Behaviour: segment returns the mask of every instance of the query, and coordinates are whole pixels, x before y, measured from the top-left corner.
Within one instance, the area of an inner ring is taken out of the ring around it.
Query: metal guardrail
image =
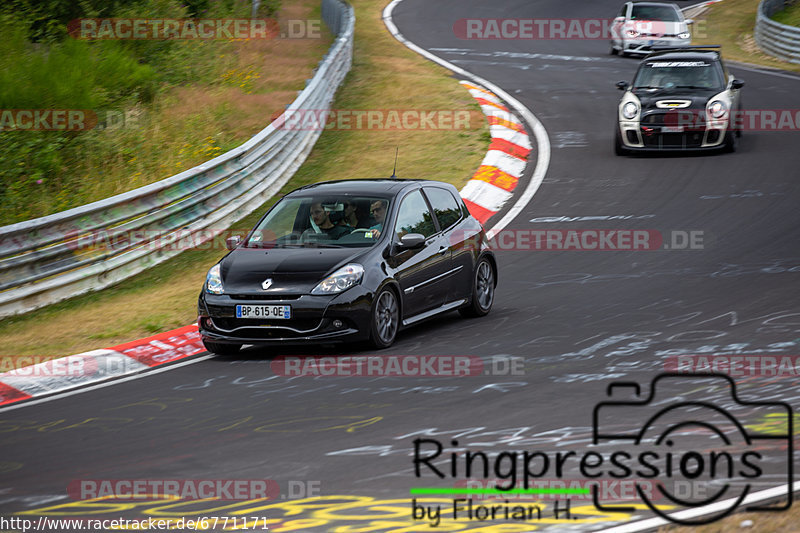
[[[179,244],[190,236],[195,244],[201,243],[259,207],[288,181],[308,156],[321,132],[321,128],[282,128],[278,124],[294,110],[329,110],[335,93],[351,66],[355,18],[352,7],[340,0],[321,0],[322,18],[337,37],[306,87],[280,117],[242,145],[203,164],[158,182],[106,199],[48,216],[0,227],[0,317],[18,314],[49,305],[73,296],[107,287],[177,255],[186,247]]]
[[[782,0],[762,0],[758,7],[754,32],[754,36],[757,44],[765,53],[792,63],[800,64],[800,27],[791,26],[779,23],[769,18],[793,2]]]

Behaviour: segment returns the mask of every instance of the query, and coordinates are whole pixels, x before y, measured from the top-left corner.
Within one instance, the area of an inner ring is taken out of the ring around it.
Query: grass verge
[[[486,122],[473,98],[446,70],[418,56],[396,41],[383,26],[381,13],[388,0],[363,0],[354,4],[357,20],[353,66],[335,99],[334,108],[349,110],[392,109],[439,110],[469,110],[471,118],[467,128],[456,130],[388,130],[373,129],[325,131],[306,162],[287,185],[283,193],[306,184],[329,179],[387,177],[391,174],[395,148],[399,146],[398,177],[436,179],[459,185],[465,183],[479,166],[490,139]],[[226,252],[218,241],[210,250],[188,250],[171,260],[111,288],[81,296],[21,316],[6,318],[0,324],[0,336],[3,340],[2,353],[18,355],[64,355],[114,345],[191,323],[196,317],[196,300],[207,270]],[[238,229],[251,227],[269,203],[237,224]]]
[[[210,159],[241,144],[267,124],[270,116],[292,102],[334,39],[324,24],[306,38],[139,41],[100,40],[92,43],[71,38],[47,45],[26,42],[21,26],[0,15],[0,29],[14,29],[12,43],[0,42],[0,109],[87,109],[97,117],[98,125],[79,132],[16,130],[0,130],[0,226],[44,216],[108,197],[167,178]],[[299,20],[320,21],[320,0],[286,0],[276,16],[281,21]],[[160,11],[157,0],[128,7],[116,16],[161,18],[171,16],[167,7],[179,4],[177,0],[164,1]],[[243,16],[250,11],[249,2],[238,1],[223,16]],[[124,95],[144,92],[146,86],[148,97]]]
[[[762,52],[755,42],[753,34],[759,0],[724,0],[710,6],[708,10],[697,18],[698,24],[694,31],[693,44],[697,45],[710,44],[718,44],[722,46],[722,52],[724,59],[756,64],[761,66],[786,70],[800,72],[800,65],[782,61],[772,57]]]
[[[800,3],[795,3],[790,5],[783,10],[776,13],[772,18],[777,22],[788,25],[800,27]]]

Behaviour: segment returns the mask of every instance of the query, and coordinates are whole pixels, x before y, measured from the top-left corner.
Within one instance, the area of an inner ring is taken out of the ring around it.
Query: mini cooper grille
[[[666,133],[653,133],[648,135],[643,132],[642,138],[645,146],[651,148],[701,148],[703,140],[703,132]]]

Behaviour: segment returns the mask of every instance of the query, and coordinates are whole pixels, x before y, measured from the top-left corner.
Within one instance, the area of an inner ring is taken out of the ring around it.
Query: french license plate
[[[664,126],[661,130],[662,133],[681,133],[685,130],[683,126]]]
[[[291,306],[287,305],[236,305],[236,318],[279,319],[291,319]]]

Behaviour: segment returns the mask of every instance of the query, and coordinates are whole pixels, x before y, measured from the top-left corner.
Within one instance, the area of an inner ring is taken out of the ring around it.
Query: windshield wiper
[[[315,248],[344,248],[344,246],[340,245],[324,243],[310,242],[306,243],[304,243],[304,246]]]

